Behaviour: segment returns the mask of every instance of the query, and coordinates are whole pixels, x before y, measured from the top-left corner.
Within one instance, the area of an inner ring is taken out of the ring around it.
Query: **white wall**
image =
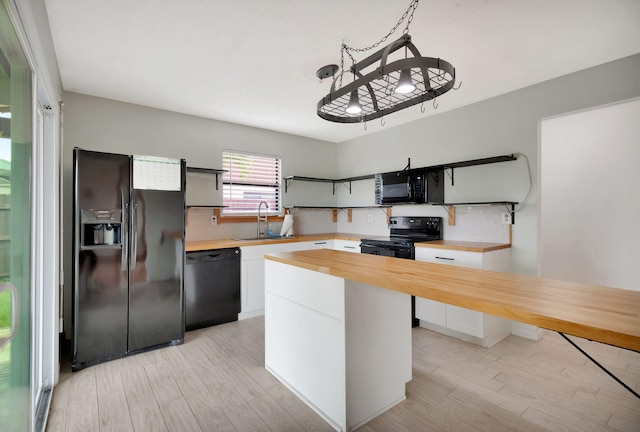
[[[71,317],[71,274],[72,150],[75,146],[90,150],[128,154],[145,154],[186,159],[188,166],[222,169],[222,151],[228,149],[281,156],[283,176],[296,175],[334,178],[336,174],[336,144],[265,130],[181,114],[69,92],[64,92],[64,146],[63,153],[64,175],[64,197],[65,251],[65,317]],[[255,224],[230,224],[210,225],[211,210],[193,209],[189,214],[187,240],[233,237],[239,235],[249,235],[255,232]],[[299,204],[335,205],[330,184],[295,184],[283,198],[283,205]],[[334,230],[335,226],[329,217],[327,224],[313,226],[321,230]],[[71,320],[65,319],[65,333],[69,335]],[[220,188],[215,199],[219,205],[222,200]]]
[[[568,75],[471,105],[342,143],[338,149],[338,175],[344,177],[403,169],[410,156],[412,167],[417,167],[520,152],[528,157],[534,177],[537,171],[538,124],[542,118],[589,107],[640,96],[640,54],[626,58]],[[525,159],[520,157],[517,161],[459,169],[455,170],[455,186],[448,185],[445,191],[446,201],[477,201],[506,200],[522,202],[530,186]],[[517,273],[533,275],[537,274],[537,204],[535,184],[528,206],[517,212],[513,227],[512,270]],[[370,190],[366,198],[360,194],[351,195],[341,189],[338,200],[340,205],[373,203],[373,194]],[[408,210],[401,210],[421,213],[441,211],[423,206],[415,206]],[[474,77],[464,77],[464,71],[457,71],[464,81]],[[439,105],[445,104],[447,95],[442,95]],[[464,91],[464,83],[459,91]]]
[[[640,98],[630,101],[543,120],[541,124],[540,153],[540,250],[539,273],[543,277],[636,290],[640,290],[640,232],[636,222],[640,213],[640,171],[637,166],[640,159]]]

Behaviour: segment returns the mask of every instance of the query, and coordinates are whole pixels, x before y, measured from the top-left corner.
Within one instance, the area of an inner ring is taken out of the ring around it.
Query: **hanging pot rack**
[[[326,120],[342,123],[366,122],[423,102],[434,99],[452,89],[455,84],[455,68],[448,62],[439,58],[423,57],[412,42],[410,34],[403,34],[400,38],[361,61],[353,64],[349,70],[356,79],[342,87],[336,88],[342,77],[342,73],[334,76],[329,94],[322,98],[317,105],[317,115]],[[394,92],[402,70],[410,70],[412,79],[416,87],[412,93],[403,94]],[[357,90],[363,112],[351,114],[345,112],[350,100],[350,95],[353,90]],[[386,63],[390,54],[404,47],[415,56]],[[328,67],[336,65],[328,65],[316,72],[319,78],[326,77]],[[374,70],[365,74],[364,70],[379,61],[381,65]]]

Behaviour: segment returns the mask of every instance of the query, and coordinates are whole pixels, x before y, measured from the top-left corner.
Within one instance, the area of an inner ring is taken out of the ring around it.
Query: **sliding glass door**
[[[33,118],[32,73],[4,3],[0,1],[0,424],[3,431],[28,431],[31,427],[33,389],[31,381],[32,354],[30,313],[31,309],[31,294],[34,281],[32,275],[32,204],[32,132]]]

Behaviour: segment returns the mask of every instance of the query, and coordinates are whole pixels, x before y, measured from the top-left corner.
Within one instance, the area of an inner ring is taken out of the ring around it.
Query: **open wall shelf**
[[[191,173],[206,174],[215,175],[216,183],[216,190],[220,189],[219,188],[219,175],[223,174],[223,173],[227,172],[226,170],[218,169],[203,168],[193,167],[187,167],[187,173]]]
[[[444,169],[450,174],[451,180],[451,184],[454,185],[454,169],[459,168],[506,162],[518,160],[514,154],[503,155],[462,161],[423,167],[422,168],[429,170]],[[417,204],[420,205],[439,205],[445,208],[449,216],[449,225],[455,225],[455,206],[483,206],[504,205],[510,216],[511,220],[511,224],[515,224],[515,206],[518,202],[508,201],[487,201],[485,202],[473,202],[435,203]],[[293,180],[312,182],[332,183],[333,187],[333,194],[335,195],[338,185],[342,184],[346,186],[351,194],[351,182],[360,180],[373,179],[376,174],[366,175],[341,179],[330,179],[301,176],[289,176],[285,177],[285,194]],[[392,206],[359,206],[341,207],[319,206],[293,206],[285,207],[285,211],[288,212],[292,209],[329,209],[334,211],[334,223],[337,219],[337,214],[340,210],[349,212],[349,220],[351,223],[351,210],[359,208],[383,208],[390,217]]]
[[[518,160],[513,154],[511,155],[505,155],[493,157],[477,159],[465,161],[446,164],[428,167],[428,169],[441,169],[450,170],[451,184],[454,185],[454,169],[458,168],[475,166],[489,164],[504,162]]]
[[[284,206],[285,214],[289,214],[292,210],[296,209],[303,210],[332,210],[333,216],[333,222],[337,223],[338,214],[342,211],[346,212],[348,218],[348,222],[351,223],[352,221],[352,209],[381,209],[385,212],[387,216],[387,221],[391,216],[391,205],[377,205],[373,206],[351,206],[347,207],[331,206]]]
[[[512,154],[470,160],[423,167],[418,169],[440,169],[451,170],[450,174],[453,186],[454,180],[454,169],[458,168],[474,166],[497,163],[517,160],[517,157]],[[351,182],[360,180],[373,179],[376,175],[374,174],[338,179],[330,179],[301,176],[289,176],[285,177],[285,193],[287,193],[290,183],[295,180],[301,181],[331,183],[333,184],[333,194],[335,195],[337,188],[341,184],[348,188],[350,194],[351,192]]]
[[[455,225],[455,207],[459,206],[462,207],[485,206],[504,205],[505,209],[509,212],[510,218],[510,223],[512,226],[515,222],[515,206],[519,202],[507,201],[490,201],[486,202],[464,202],[448,203],[438,204],[445,208],[449,216],[449,225]]]
[[[345,185],[351,194],[351,182],[354,181],[369,179],[373,179],[375,175],[369,175],[353,177],[346,178],[340,179],[328,179],[311,177],[299,176],[285,176],[285,193],[288,193],[288,188],[291,182],[295,180],[301,181],[312,182],[333,183],[333,194],[335,195],[337,188],[341,185]]]

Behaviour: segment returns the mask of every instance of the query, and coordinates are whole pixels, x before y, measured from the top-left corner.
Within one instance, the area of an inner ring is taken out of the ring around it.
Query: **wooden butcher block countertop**
[[[422,247],[442,249],[455,250],[474,252],[488,252],[496,250],[510,248],[512,244],[502,243],[472,242],[468,241],[441,240],[435,240],[437,241],[419,242],[415,243],[415,247]]]
[[[253,240],[222,239],[214,240],[192,241],[186,242],[186,252],[209,250],[224,248],[256,246],[274,244],[313,241],[331,240],[335,239],[360,241],[362,234],[338,233],[322,233],[320,234],[310,234],[296,235],[293,237],[276,237]]]
[[[640,292],[518,275],[400,259],[388,257],[323,249],[264,255],[267,259],[335,276],[450,304],[506,318],[640,352]]]

